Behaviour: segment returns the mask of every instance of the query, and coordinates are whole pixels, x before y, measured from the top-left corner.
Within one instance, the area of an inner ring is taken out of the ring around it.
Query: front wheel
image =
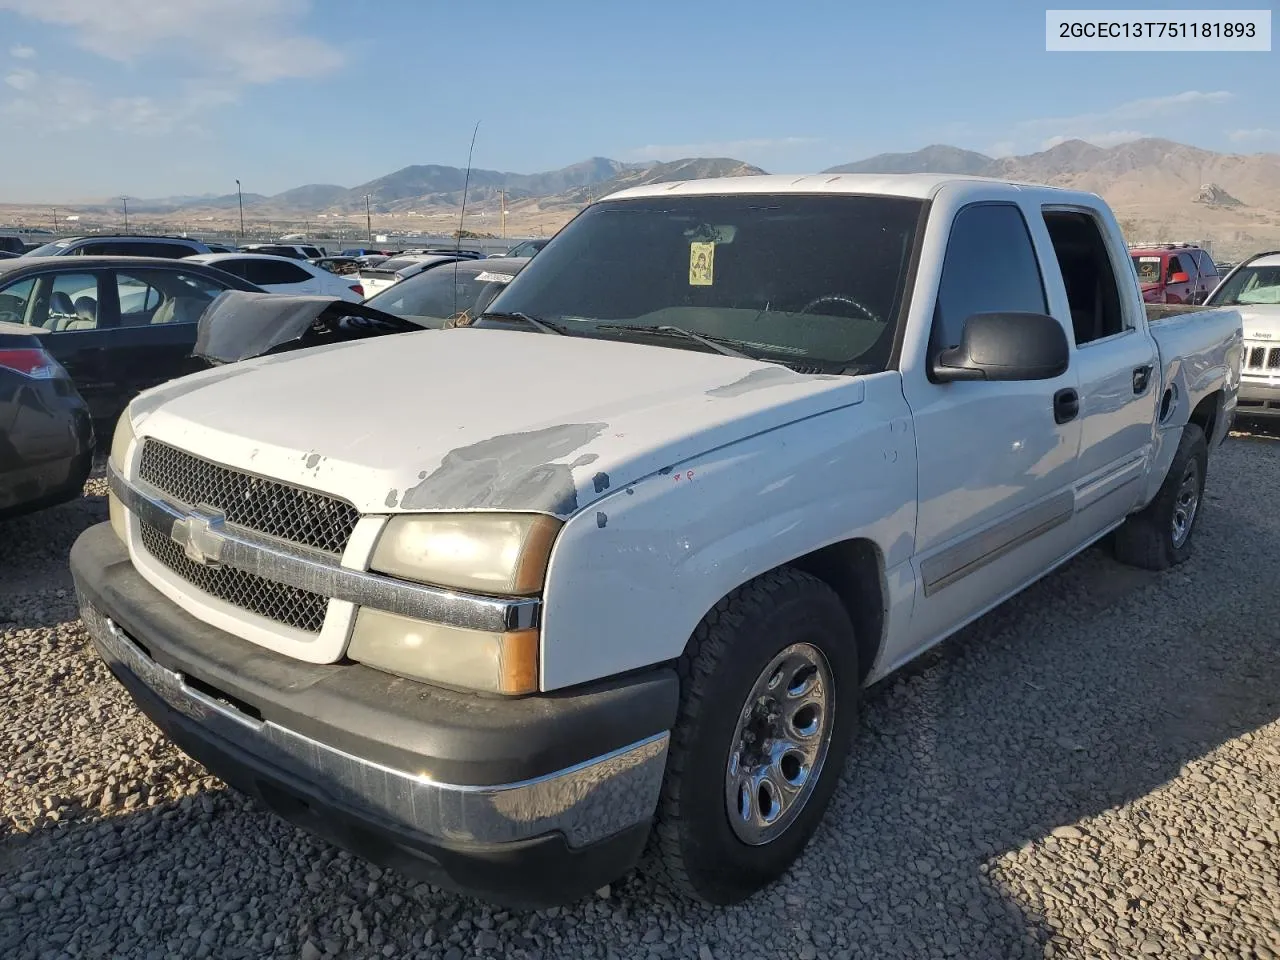
[[[1188,423],[1184,428],[1168,474],[1155,498],[1142,511],[1129,517],[1116,533],[1114,544],[1116,557],[1123,563],[1149,570],[1163,570],[1183,562],[1189,557],[1195,524],[1199,517],[1207,470],[1207,442],[1203,431],[1197,424]]]
[[[700,623],[680,664],[682,685],[680,713],[673,734],[655,833],[657,863],[664,880],[677,892],[715,905],[739,902],[782,875],[803,850],[820,821],[838,781],[857,718],[860,680],[853,628],[840,600],[825,583],[801,571],[784,567],[757,578],[726,596]]]

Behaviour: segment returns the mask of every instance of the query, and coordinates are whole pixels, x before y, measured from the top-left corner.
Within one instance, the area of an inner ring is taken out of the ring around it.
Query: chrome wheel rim
[[[1190,534],[1198,508],[1200,496],[1199,485],[1199,471],[1198,462],[1193,459],[1188,462],[1174,502],[1172,525],[1173,544],[1175,548],[1180,547],[1185,543]]]
[[[780,651],[757,677],[742,707],[731,743],[725,778],[726,809],[734,834],[744,843],[755,846],[766,844],[780,836],[795,820],[807,802],[821,774],[831,736],[834,711],[834,687],[830,667],[822,651],[810,643],[796,643]]]

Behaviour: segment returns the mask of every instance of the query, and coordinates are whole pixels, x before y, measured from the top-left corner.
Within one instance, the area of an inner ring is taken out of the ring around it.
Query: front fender
[[[610,493],[566,522],[554,548],[548,572],[542,627],[541,687],[551,690],[677,658],[700,620],[720,598],[751,578],[831,543],[861,536],[875,542],[889,569],[908,560],[913,552],[917,485],[914,430],[896,373],[868,377],[864,402],[801,420],[683,461]]]

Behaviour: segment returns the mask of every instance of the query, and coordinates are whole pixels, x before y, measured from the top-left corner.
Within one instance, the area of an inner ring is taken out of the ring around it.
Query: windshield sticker
[[[1145,263],[1160,263],[1160,257],[1154,256],[1141,256],[1139,258],[1140,262]]]
[[[692,242],[690,248],[689,284],[695,286],[711,286],[713,282],[715,246],[714,242]]]
[[[488,282],[509,283],[514,277],[514,275],[486,272],[479,273],[477,277],[477,282]]]

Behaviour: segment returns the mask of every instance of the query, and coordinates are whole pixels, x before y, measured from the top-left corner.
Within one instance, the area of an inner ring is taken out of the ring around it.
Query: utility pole
[[[507,239],[507,209],[505,205],[505,187],[500,192],[501,200],[501,217],[502,237],[503,241]]]
[[[128,233],[127,196],[122,196],[124,219],[124,232]]]
[[[52,213],[53,229],[54,234],[56,235],[58,231],[57,210],[55,206]]]
[[[240,227],[239,239],[242,243],[244,239],[244,221],[242,193],[240,180],[236,179],[239,210],[239,221]]]
[[[366,205],[366,215],[368,238],[368,242],[372,245],[373,239],[373,234],[371,224],[370,195],[365,195],[364,198]]]

